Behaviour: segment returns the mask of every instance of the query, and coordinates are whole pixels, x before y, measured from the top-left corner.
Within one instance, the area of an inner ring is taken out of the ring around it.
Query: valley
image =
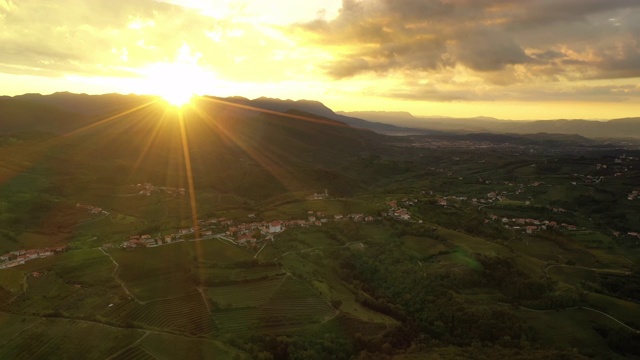
[[[205,359],[356,358],[393,359],[450,358],[579,359],[620,359],[637,357],[640,334],[640,292],[638,288],[640,151],[636,146],[578,142],[568,138],[470,136],[460,139],[426,135],[389,137],[294,109],[264,112],[203,99],[198,109],[185,110],[182,123],[169,111],[152,104],[105,122],[112,115],[78,114],[73,130],[25,132],[11,125],[0,137],[0,247],[4,269],[0,269],[1,358]],[[149,99],[131,98],[121,107],[145,104]],[[109,111],[122,112],[115,101]]]

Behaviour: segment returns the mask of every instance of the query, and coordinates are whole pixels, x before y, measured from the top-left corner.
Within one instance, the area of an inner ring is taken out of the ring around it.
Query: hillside
[[[0,98],[0,134],[6,134],[20,132],[31,132],[35,131],[54,132],[63,132],[77,127],[85,123],[86,119],[81,115],[61,108],[54,105],[43,104],[9,98]]]
[[[357,117],[338,114],[320,102],[308,100],[285,100],[263,97],[252,100],[240,97],[224,98],[225,101],[268,110],[283,112],[290,110],[297,110],[317,115],[345,123],[355,128],[359,128],[371,130],[381,134],[394,135],[403,135],[426,134],[430,132],[418,129],[414,129],[407,127],[387,124],[373,120],[367,121]]]

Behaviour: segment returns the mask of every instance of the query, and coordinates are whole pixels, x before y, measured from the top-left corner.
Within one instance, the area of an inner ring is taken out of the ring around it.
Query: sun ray
[[[293,190],[300,187],[300,185],[294,177],[285,170],[285,165],[274,158],[269,156],[267,152],[254,150],[246,144],[246,142],[238,138],[219,125],[219,123],[208,114],[195,106],[194,109],[199,116],[211,127],[220,134],[222,134],[238,146],[252,159],[262,166],[266,170],[284,186],[289,190]],[[290,186],[293,184],[297,184],[294,186]]]
[[[80,128],[72,131],[65,134],[61,135],[61,137],[68,137],[73,136],[81,132],[86,131],[93,128],[109,122],[121,117],[132,113],[150,106],[158,102],[157,99],[124,111],[101,120]]]
[[[202,98],[211,102],[218,103],[242,109],[256,111],[269,114],[300,120],[326,125],[338,127],[344,127],[348,128],[350,127],[342,122],[308,116],[296,115],[272,110],[264,109],[247,105],[243,105],[206,96]]]

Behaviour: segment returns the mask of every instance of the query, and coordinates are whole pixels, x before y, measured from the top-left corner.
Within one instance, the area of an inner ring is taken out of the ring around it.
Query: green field
[[[448,251],[450,249],[440,241],[425,237],[420,237],[408,235],[403,237],[402,239],[404,246],[422,256],[427,256],[427,257],[439,254],[439,253]]]
[[[12,268],[7,269],[3,269],[0,273],[0,286],[9,292],[14,293],[22,291],[23,287],[23,280],[25,276],[25,272]]]
[[[7,359],[73,359],[104,358],[114,354],[131,345],[144,335],[142,331],[117,328],[95,323],[65,319],[33,318],[27,317],[24,322],[20,321],[23,326],[21,331],[15,333],[12,337],[4,338],[0,347],[0,358]]]
[[[611,352],[606,342],[592,327],[597,324],[604,324],[608,326],[619,326],[614,322],[601,315],[588,310],[572,309],[572,310],[541,312],[536,312],[525,310],[516,310],[517,315],[527,320],[531,325],[537,329],[540,337],[540,341],[546,346],[564,350],[576,351],[580,350],[581,353],[601,358],[618,359],[623,358]]]
[[[589,306],[593,308],[601,311],[621,320],[625,323],[637,329],[640,329],[640,304],[633,302],[598,293],[588,292],[586,296],[586,301]]]
[[[224,308],[235,307],[233,308],[251,307],[255,307],[263,305],[270,299],[286,278],[285,276],[281,276],[261,281],[244,282],[232,285],[222,286],[216,286],[208,288],[207,292],[211,300],[218,304],[219,307]]]
[[[465,234],[460,232],[442,228],[441,228],[436,232],[442,239],[464,248],[472,252],[487,255],[505,255],[509,253],[508,248],[489,241]]]
[[[280,331],[303,327],[307,325],[320,323],[329,319],[338,314],[331,306],[307,284],[299,280],[289,277],[253,285],[242,289],[242,293],[252,293],[255,300],[243,300],[244,296],[221,293],[215,289],[209,289],[209,293],[212,298],[230,302],[221,309],[213,312],[213,316],[223,333],[234,332],[245,332],[250,329],[265,331]]]
[[[208,334],[216,330],[216,326],[207,307],[201,294],[196,292],[185,296],[175,298],[151,301],[142,305],[132,302],[126,303],[116,306],[111,307],[103,316],[121,324],[125,324],[144,327],[148,327],[160,330],[164,329],[166,330],[195,335]]]
[[[640,161],[625,159],[623,166],[614,163],[624,152],[640,158],[638,150],[593,146],[560,146],[542,134],[534,135],[545,140],[509,138],[509,146],[468,147],[473,138],[492,138],[486,134],[455,135],[445,148],[446,136],[385,137],[348,127],[330,126],[292,110],[295,119],[266,112],[248,117],[213,100],[205,109],[213,119],[192,118],[184,124],[188,133],[192,178],[188,178],[179,122],[168,121],[165,107],[107,123],[77,137],[44,136],[52,141],[0,135],[0,252],[68,244],[65,252],[0,271],[0,359],[315,359],[560,359],[622,359],[621,351],[640,341],[613,318],[632,327],[640,328],[640,308],[635,281],[640,245],[628,231],[640,231],[637,204],[625,199],[638,185]],[[180,242],[146,248],[123,249],[118,246],[133,235],[165,236],[198,222],[204,229],[223,234],[227,225],[209,226],[206,220],[225,217],[236,225],[256,221],[304,219],[321,211],[328,220],[319,226],[291,227],[248,249],[217,238],[195,241],[195,234],[185,235]],[[500,217],[556,221],[577,226],[576,230],[553,226],[530,233],[503,227]],[[131,184],[143,183],[192,189],[194,193],[174,196],[160,191],[142,197]],[[334,221],[334,214],[373,214],[373,222]],[[411,213],[411,220],[401,220],[387,214],[392,200]],[[74,204],[92,204],[111,213],[91,215]],[[330,199],[309,201],[307,195],[329,189]],[[489,192],[506,193],[508,200],[487,202]],[[596,169],[595,163],[608,163],[609,169]],[[587,181],[587,176],[604,177],[602,181]],[[449,206],[437,205],[445,197]],[[100,250],[107,241],[114,246]]]

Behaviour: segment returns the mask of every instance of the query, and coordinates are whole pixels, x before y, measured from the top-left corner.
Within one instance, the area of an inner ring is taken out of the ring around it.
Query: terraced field
[[[193,292],[197,286],[197,282],[191,274],[186,272],[178,272],[170,274],[164,274],[157,276],[149,276],[133,279],[126,281],[126,286],[136,297],[142,301],[152,301],[158,299],[174,297],[185,295]]]
[[[151,333],[140,342],[139,347],[157,359],[205,360],[210,359],[249,359],[247,355],[236,350],[218,341],[201,339],[187,338],[165,334]]]
[[[127,324],[149,326],[155,328],[183,332],[196,335],[201,334],[206,334],[216,330],[216,326],[200,293],[194,293],[189,295],[176,298],[155,301],[142,305],[132,302],[112,307],[104,316],[120,323]]]
[[[248,333],[257,329],[258,322],[257,322],[260,316],[260,309],[253,307],[247,307],[243,308],[235,308],[214,310],[213,317],[216,323],[219,327],[221,333],[227,334],[240,333]]]
[[[255,294],[261,299],[252,303],[248,300],[243,302],[244,307],[232,307],[214,311],[214,317],[222,332],[226,333],[241,332],[259,329],[272,331],[292,329],[310,324],[320,323],[336,316],[336,311],[306,283],[291,277],[283,278],[278,286],[274,280],[254,288]],[[273,291],[273,295],[266,299],[270,291]]]
[[[94,359],[105,358],[129,346],[143,336],[143,332],[138,330],[125,330],[94,323],[72,320],[44,318],[26,327],[5,342],[0,345],[0,359]]]
[[[82,290],[65,283],[59,278],[53,274],[45,274],[38,277],[31,276],[27,278],[27,284],[28,288],[27,293],[21,295],[10,304],[10,310],[32,314],[41,311],[57,309],[65,298],[70,297]]]
[[[280,285],[285,281],[286,277],[281,276],[261,281],[251,282],[245,282],[232,285],[211,287],[207,289],[208,296],[222,308],[234,307],[236,308],[260,306],[268,302]]]
[[[109,253],[119,265],[116,275],[126,284],[129,290],[142,301],[181,296],[193,292],[196,285],[195,279],[190,275],[192,271],[189,266],[190,259],[187,247],[188,245],[180,244],[164,246],[149,249],[117,250]]]
[[[156,358],[150,354],[148,352],[138,345],[124,349],[122,352],[111,358],[111,360],[155,360]]]

